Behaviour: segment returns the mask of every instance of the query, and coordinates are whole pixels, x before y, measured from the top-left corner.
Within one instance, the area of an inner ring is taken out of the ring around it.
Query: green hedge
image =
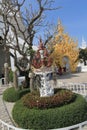
[[[84,121],[87,120],[87,104],[85,100],[82,96],[79,95],[78,94],[76,99],[75,102],[71,103],[67,105],[65,105],[61,107],[46,109],[42,110],[38,109],[30,109],[24,106],[23,105],[22,100],[17,101],[14,107],[12,112],[13,118],[15,121],[19,126],[20,127],[28,129],[41,130],[45,130],[59,128],[73,125]]]
[[[21,97],[29,92],[29,89],[17,90],[16,91],[14,87],[12,87],[7,89],[6,89],[3,94],[3,99],[6,101],[10,102],[14,102],[20,99]]]

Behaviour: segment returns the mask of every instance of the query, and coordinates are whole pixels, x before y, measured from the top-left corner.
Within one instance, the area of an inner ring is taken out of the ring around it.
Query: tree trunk
[[[22,85],[23,85],[23,88],[29,88],[30,80],[29,76],[27,75],[29,75],[29,71],[20,71],[19,69],[20,75],[20,76],[24,76],[25,78],[25,80]]]
[[[28,88],[29,88],[30,83],[30,79],[28,75],[29,75],[29,72],[27,70],[24,75],[25,75],[25,86],[23,87]]]

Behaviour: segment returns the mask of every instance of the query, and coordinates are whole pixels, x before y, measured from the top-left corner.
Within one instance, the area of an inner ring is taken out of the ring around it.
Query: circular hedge
[[[9,88],[7,88],[3,93],[3,99],[6,101],[10,102],[14,102],[20,99],[21,97],[29,92],[30,92],[28,87],[28,89],[19,90],[15,90],[15,88],[13,87]]]
[[[53,129],[69,126],[82,122],[86,120],[87,120],[87,104],[85,100],[81,95],[77,95],[75,101],[69,104],[64,105],[60,107],[51,108],[47,109],[42,109],[44,110],[35,108],[32,109],[28,108],[27,107],[23,105],[22,99],[16,102],[16,104],[15,104],[13,109],[12,114],[14,120],[18,125],[20,127],[27,129],[44,130]]]
[[[64,89],[65,90],[61,89],[54,89],[54,95],[52,96],[44,97],[40,97],[39,93],[34,92],[26,94],[22,99],[24,105],[28,107],[29,108],[38,108],[43,109],[52,108],[64,105],[69,103],[73,101],[74,101],[76,96],[75,95],[72,91]]]

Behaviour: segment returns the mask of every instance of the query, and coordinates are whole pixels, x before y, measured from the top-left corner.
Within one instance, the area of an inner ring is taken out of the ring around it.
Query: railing
[[[71,126],[62,128],[56,129],[50,129],[53,130],[75,130],[73,129],[78,130],[87,130],[87,126],[85,125],[87,125],[87,121],[84,121],[84,122]]]
[[[27,129],[23,129],[15,127],[4,122],[0,119],[0,130],[29,130]]]
[[[87,121],[84,121],[84,122],[71,126],[62,128],[54,129],[50,129],[53,130],[75,130],[73,129],[77,130],[75,129],[79,130],[83,130],[87,127],[86,124],[87,126]],[[30,130],[28,129],[23,129],[12,126],[6,123],[1,120],[0,121],[0,130]]]
[[[25,79],[25,77],[24,76],[20,76],[19,78],[18,76],[18,84],[19,86],[23,84],[22,83]],[[4,86],[2,85],[6,86],[5,85],[7,86],[7,84],[5,84],[5,78],[0,78],[0,86]],[[8,85],[9,87],[9,84]]]
[[[87,96],[87,83],[71,83],[73,82],[69,83],[63,82],[59,82],[57,83],[59,88],[65,88],[70,90],[76,93],[80,94],[84,96]]]

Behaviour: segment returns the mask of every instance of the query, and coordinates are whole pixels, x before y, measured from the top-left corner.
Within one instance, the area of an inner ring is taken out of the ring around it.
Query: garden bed
[[[80,95],[76,95],[76,99],[72,102],[68,103],[70,104],[65,104],[59,107],[49,108],[43,109],[37,108],[33,107],[35,108],[30,108],[26,106],[23,104],[23,100],[22,99],[17,102],[16,103],[14,106],[12,113],[13,118],[14,120],[18,125],[20,127],[28,129],[41,130],[55,129],[58,128],[69,126],[79,123],[83,122],[83,121],[87,120],[87,104],[84,98]]]

